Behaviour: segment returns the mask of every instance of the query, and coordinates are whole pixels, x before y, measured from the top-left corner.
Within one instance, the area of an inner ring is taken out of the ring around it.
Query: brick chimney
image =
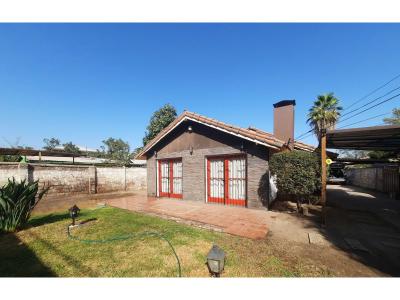
[[[294,145],[294,106],[296,105],[295,100],[283,100],[274,104],[273,103],[274,109],[274,130],[273,132],[275,136],[283,141],[288,144],[289,149],[293,149]]]

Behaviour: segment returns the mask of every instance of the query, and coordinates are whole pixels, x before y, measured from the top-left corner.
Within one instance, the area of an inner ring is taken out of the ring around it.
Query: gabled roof
[[[256,128],[251,127],[247,128],[243,128],[221,122],[217,120],[200,115],[193,112],[185,111],[179,116],[164,129],[141,150],[134,158],[141,158],[152,148],[175,128],[185,120],[190,120],[224,132],[265,146],[273,149],[280,150],[285,144],[285,142],[279,139],[272,134]],[[301,150],[309,151],[313,151],[314,147],[301,143],[296,142],[295,145]]]

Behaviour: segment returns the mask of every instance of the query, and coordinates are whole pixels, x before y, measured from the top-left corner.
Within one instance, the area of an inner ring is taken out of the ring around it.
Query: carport
[[[331,149],[366,150],[396,151],[399,151],[400,147],[400,125],[389,125],[387,126],[378,126],[346,129],[334,130],[328,130],[326,134],[326,147]]]
[[[398,153],[400,150],[400,125],[388,125],[384,126],[376,126],[357,128],[331,130],[327,130],[325,134],[322,135],[321,142],[321,150],[322,170],[321,174],[322,178],[322,194],[321,196],[323,205],[326,201],[326,149],[366,150],[394,151]],[[399,193],[399,176],[397,176],[397,182],[393,183],[394,192]],[[362,160],[363,163],[371,163],[374,161]],[[399,161],[395,160],[390,162],[399,165]]]
[[[393,200],[392,194],[387,191],[383,193],[370,186],[362,187],[352,185],[341,186],[335,185],[329,186],[327,203],[323,200],[326,200],[326,149],[367,150],[393,151],[399,153],[400,149],[400,125],[388,125],[346,129],[328,130],[321,138],[322,178],[323,221],[329,234],[333,237],[332,241],[341,249],[351,252],[354,257],[362,263],[373,267],[391,275],[400,276],[400,268],[399,257],[400,241],[399,237],[400,229],[400,201]],[[391,171],[388,188],[395,194],[399,195],[400,178],[399,171],[400,164],[399,159],[384,160],[368,159],[352,159],[344,158],[335,160],[340,163],[357,164],[361,163],[368,164],[378,164]],[[375,169],[377,165],[369,169]],[[373,176],[371,181],[376,180]]]

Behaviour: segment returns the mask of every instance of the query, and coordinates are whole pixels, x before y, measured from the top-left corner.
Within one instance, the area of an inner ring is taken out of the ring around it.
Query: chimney
[[[289,149],[293,150],[294,144],[294,106],[296,105],[295,100],[283,100],[274,104],[273,103],[274,109],[274,136],[282,140],[288,144]]]

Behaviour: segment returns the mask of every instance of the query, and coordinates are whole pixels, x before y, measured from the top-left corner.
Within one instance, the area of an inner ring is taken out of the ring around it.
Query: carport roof
[[[326,147],[332,149],[366,150],[374,150],[391,151],[400,149],[400,125],[389,125],[385,126],[375,126],[369,127],[334,130],[328,130],[326,135],[327,145]]]

